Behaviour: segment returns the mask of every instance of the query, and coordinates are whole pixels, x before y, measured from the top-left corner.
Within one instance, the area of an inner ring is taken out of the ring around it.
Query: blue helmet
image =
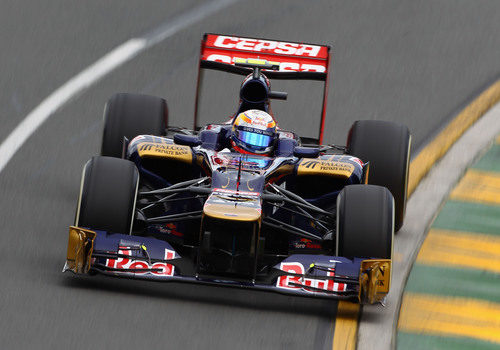
[[[241,153],[262,155],[266,155],[272,152],[276,137],[276,123],[271,115],[263,111],[255,109],[251,109],[241,113],[234,119],[232,129],[231,138],[231,142],[234,149]]]

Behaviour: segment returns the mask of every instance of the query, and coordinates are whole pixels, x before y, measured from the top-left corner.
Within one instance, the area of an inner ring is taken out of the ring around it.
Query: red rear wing
[[[202,69],[211,69],[224,71],[237,74],[246,75],[252,73],[251,69],[233,65],[236,59],[261,59],[279,63],[279,71],[264,70],[264,74],[271,79],[300,79],[324,81],[323,102],[318,142],[322,144],[326,111],[330,54],[330,46],[293,42],[285,42],[272,40],[231,36],[214,34],[205,34],[201,43],[201,49],[196,101],[194,127],[198,129],[197,121],[199,92],[202,79]]]

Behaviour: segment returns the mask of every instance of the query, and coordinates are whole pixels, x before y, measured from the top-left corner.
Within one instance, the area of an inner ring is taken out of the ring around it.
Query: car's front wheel
[[[337,199],[337,222],[336,255],[351,258],[373,258],[392,259],[394,228],[394,200],[392,195],[387,188],[381,186],[369,185],[351,185],[345,187],[340,193]]]
[[[85,164],[83,171],[79,198],[75,218],[75,226],[98,230],[102,230],[117,233],[130,234],[134,217],[135,206],[139,181],[139,173],[134,163],[127,160],[100,156],[95,156]]]

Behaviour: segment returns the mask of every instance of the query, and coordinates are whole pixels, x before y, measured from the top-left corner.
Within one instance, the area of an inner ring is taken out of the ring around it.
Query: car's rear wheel
[[[394,201],[393,197],[387,188],[381,186],[369,185],[351,185],[345,187],[340,193],[337,200],[337,224],[336,255],[346,257],[375,258],[392,259],[394,228]]]
[[[347,143],[347,153],[355,156],[359,158],[364,162],[370,162],[370,167],[368,181],[369,184],[377,185],[387,187],[393,195],[395,203],[395,228],[397,232],[403,225],[406,207],[411,140],[411,136],[407,127],[394,122],[371,120],[363,120],[354,122],[349,132]]]
[[[119,93],[112,96],[108,101],[104,110],[104,127],[102,139],[101,155],[120,158],[123,151],[123,140],[125,136],[129,141],[138,135],[145,134],[159,136],[163,136],[168,123],[168,113],[167,104],[164,99],[157,97],[145,95],[126,93]]]
[[[130,233],[134,216],[135,206],[139,181],[139,173],[134,163],[126,160],[109,157],[95,156],[85,164],[83,171],[81,186],[75,219],[75,226],[126,234]]]

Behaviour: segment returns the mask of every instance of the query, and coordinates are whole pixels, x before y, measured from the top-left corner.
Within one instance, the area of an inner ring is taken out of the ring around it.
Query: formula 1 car
[[[406,200],[410,138],[408,128],[397,123],[367,120],[355,122],[349,132],[346,146],[323,145],[330,52],[329,46],[209,34],[202,39],[197,98],[203,69],[212,69],[246,76],[240,90],[240,102],[236,114],[253,109],[269,111],[269,99],[286,99],[287,93],[271,91],[268,79],[316,80],[324,82],[323,106],[318,138],[304,138],[291,131],[279,130],[272,155],[264,156],[232,152],[227,143],[232,125],[226,122],[199,126],[197,106],[192,129],[169,126],[166,100],[156,97],[125,93],[113,95],[105,107],[105,122],[100,156],[95,156],[84,166],[74,226],[70,227],[66,262],[63,270],[81,274],[100,274],[149,280],[188,282],[250,288],[296,295],[355,300],[364,303],[382,303],[390,288],[393,236],[403,223]]]

